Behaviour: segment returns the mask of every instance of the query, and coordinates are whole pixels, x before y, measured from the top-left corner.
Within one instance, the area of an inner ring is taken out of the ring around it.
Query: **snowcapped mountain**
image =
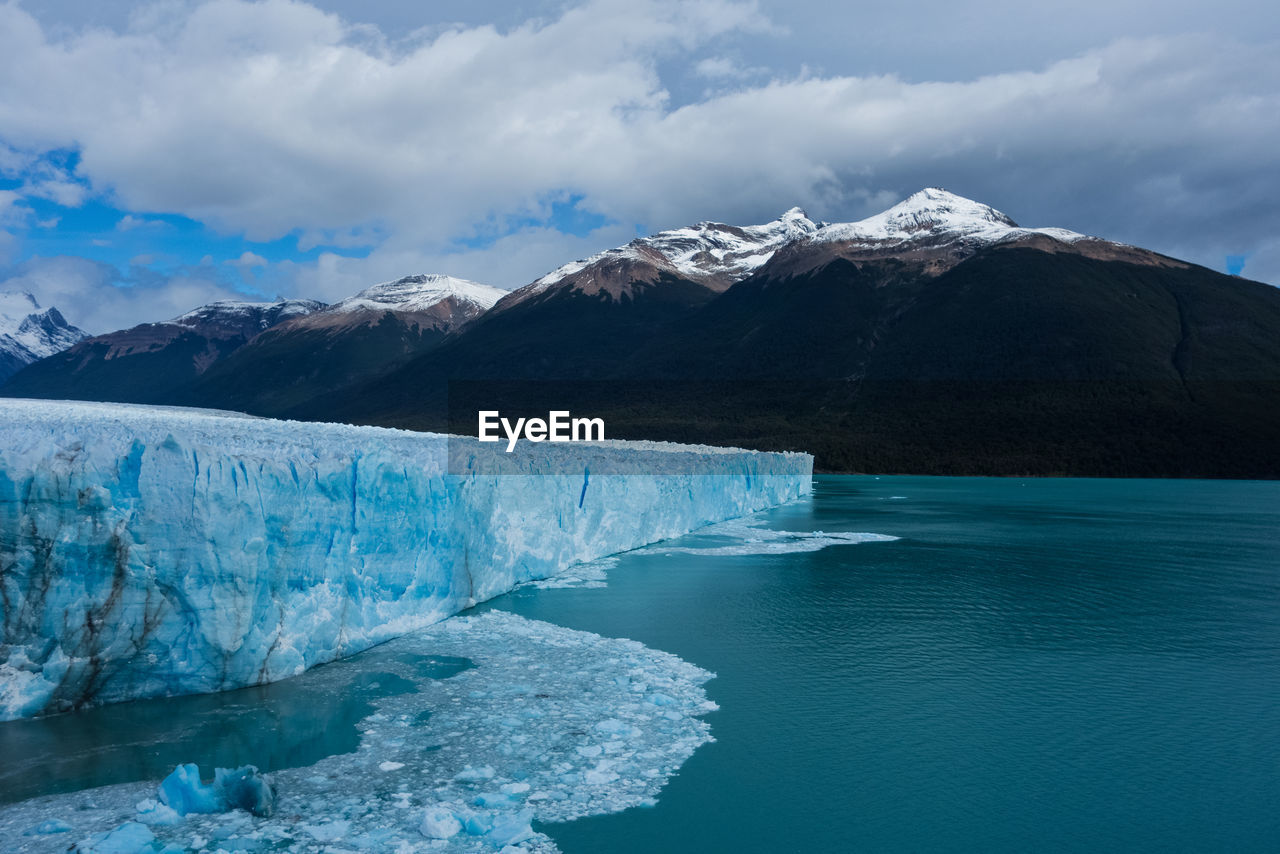
[[[1172,259],[1139,248],[1059,228],[1025,228],[997,209],[939,188],[925,188],[887,210],[857,222],[824,225],[803,241],[792,241],[770,259],[771,275],[798,275],[818,268],[839,257],[857,261],[881,258],[895,258],[918,264],[927,275],[937,275],[984,249],[996,247],[1028,247],[1050,252],[1069,252],[1103,260],[1119,260],[1160,266],[1181,265]]]
[[[169,320],[149,323],[91,338],[84,342],[82,349],[87,350],[105,344],[104,359],[113,359],[136,354],[157,352],[177,340],[193,333],[210,341],[247,340],[282,321],[306,315],[324,307],[325,303],[309,300],[281,300],[274,302],[254,302],[227,300],[206,304]],[[202,363],[198,370],[204,370],[215,359],[211,358]]]
[[[982,249],[1000,245],[1025,245],[1048,251],[1069,251],[1095,258],[1157,264],[1176,263],[1152,252],[1058,228],[1024,228],[996,209],[939,188],[926,188],[879,214],[851,223],[817,223],[797,206],[765,225],[737,226],[711,222],[661,232],[559,267],[500,301],[499,312],[554,291],[569,291],[590,296],[604,293],[615,300],[652,286],[665,276],[693,282],[718,293],[770,265],[777,272],[794,275],[812,270],[839,257],[858,259],[897,257],[921,263],[929,274],[936,275]]]
[[[254,412],[283,412],[296,403],[318,395],[328,396],[335,390],[379,372],[433,348],[483,314],[508,292],[487,285],[443,275],[416,275],[374,285],[319,311],[285,321],[254,339],[190,387],[186,402]]]
[[[815,236],[815,242],[858,242],[870,245],[886,243],[967,242],[978,244],[1000,242],[1021,233],[1042,233],[1068,242],[1083,239],[1083,235],[1063,229],[1022,229],[1007,215],[989,206],[954,194],[939,188],[925,188],[883,212],[857,222],[832,224],[821,228]]]
[[[407,276],[397,280],[374,285],[287,326],[282,325],[281,334],[287,329],[319,329],[336,330],[380,323],[388,311],[408,325],[441,332],[448,332],[484,313],[509,292],[494,287],[445,275],[428,274]]]
[[[25,292],[0,292],[0,384],[26,365],[66,349],[87,337],[87,333],[69,324],[57,309],[52,307],[42,310],[34,296]]]
[[[237,303],[206,307],[174,320],[88,341],[22,370],[3,390],[4,395],[199,405],[281,417],[442,430],[468,387],[488,398],[486,381],[556,400],[555,406],[603,414],[615,435],[815,451],[826,469],[962,473],[1190,474],[1238,476],[1280,471],[1280,338],[1280,292],[1135,247],[1059,228],[1024,228],[997,208],[929,187],[882,212],[855,222],[822,224],[795,208],[768,224],[742,227],[708,222],[658,233],[559,268],[511,294],[444,276],[413,276],[376,285],[332,306],[285,308],[262,322]],[[243,337],[214,341],[196,332],[206,324],[222,328],[239,316]],[[176,329],[180,337],[153,350],[147,341]]]
[[[444,337],[482,315],[508,292],[485,285],[444,275],[414,275],[372,286],[332,305],[310,300],[282,300],[272,303],[225,301],[210,303],[167,321],[145,324],[83,341],[59,357],[24,371],[3,388],[6,395],[150,403],[195,403],[255,411],[262,408],[261,396],[278,402],[320,393],[395,364],[438,344]]]
[[[328,312],[387,311],[424,312],[446,300],[475,305],[483,310],[493,306],[507,291],[490,286],[445,275],[428,274],[410,276],[372,286],[329,307]]]
[[[31,365],[13,375],[4,386],[5,395],[56,398],[115,400],[146,403],[171,400],[177,389],[184,386],[258,334],[282,322],[323,309],[324,304],[313,300],[281,300],[274,302],[219,301],[205,305],[169,320],[142,325],[82,340]]]
[[[1181,474],[1246,476],[1280,470],[1280,289],[1229,277],[1133,246],[1055,228],[1026,228],[993,207],[931,187],[876,215],[852,223],[820,224],[796,209],[767,225],[742,228],[708,223],[664,232],[565,266],[515,292],[443,345],[383,374],[297,406],[290,415],[432,429],[448,426],[447,415],[528,390],[530,412],[554,398],[557,407],[602,414],[614,435],[809,450],[827,470],[961,473]]]
[[[212,302],[154,326],[173,325],[213,334],[240,334],[249,337],[284,321],[310,314],[325,308],[325,303],[312,300],[287,300],[282,299],[272,302],[253,302],[229,300]]]
[[[815,233],[823,224],[812,221],[802,209],[794,207],[770,223],[744,227],[708,222],[661,232],[565,265],[516,291],[502,303],[505,308],[551,290],[568,289],[589,295],[605,293],[615,298],[633,294],[637,283],[654,283],[664,274],[698,283],[718,293],[749,275],[764,263],[782,246]]]

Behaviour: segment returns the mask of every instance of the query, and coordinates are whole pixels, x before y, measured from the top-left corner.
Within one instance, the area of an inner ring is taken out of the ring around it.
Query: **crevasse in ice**
[[[432,623],[530,580],[552,577],[565,568],[788,501],[810,490],[812,457],[653,443],[614,442],[527,446],[514,474],[486,474],[464,454],[469,440],[378,428],[273,421],[213,412],[104,404],[16,400],[0,402],[0,584],[4,607],[0,657],[0,719],[132,698],[220,690],[284,678]],[[598,474],[622,460],[641,462],[629,475]]]

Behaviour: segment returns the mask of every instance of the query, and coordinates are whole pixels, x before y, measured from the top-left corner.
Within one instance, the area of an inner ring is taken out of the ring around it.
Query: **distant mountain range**
[[[85,338],[84,334],[68,348],[50,355],[14,375],[0,392],[9,396],[118,401],[144,403],[165,403],[184,392],[200,375],[260,333],[284,321],[319,311],[325,304],[308,300],[284,300],[272,303],[221,301],[202,306],[171,320],[144,324],[104,335]]]
[[[171,400],[205,405],[216,400],[218,407],[258,413],[282,413],[303,405],[321,409],[336,406],[349,388],[382,375],[441,344],[450,333],[459,331],[490,309],[507,291],[447,276],[422,275],[376,285],[338,303],[283,322],[257,336],[173,396]]]
[[[610,435],[812,451],[827,470],[927,473],[1280,476],[1280,291],[1135,247],[1055,228],[1024,229],[992,207],[929,188],[880,214],[855,223],[820,224],[795,208],[766,225],[740,227],[708,222],[653,235],[565,266],[512,293],[445,277],[413,277],[377,286],[332,306],[299,303],[234,334],[144,335],[155,324],[84,341],[18,372],[0,394],[177,403],[238,409],[267,415],[473,432],[476,408],[565,409],[606,417]]]

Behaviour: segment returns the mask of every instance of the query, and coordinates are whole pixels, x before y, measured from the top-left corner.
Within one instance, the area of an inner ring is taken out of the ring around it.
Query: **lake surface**
[[[607,588],[522,589],[482,606],[612,637],[631,638],[718,673],[706,691],[722,708],[706,717],[716,741],[698,749],[650,807],[542,827],[565,852],[851,851],[912,852],[1280,851],[1280,482],[1041,480],[828,476],[817,478],[814,498],[758,516],[762,530],[730,524],[610,561]],[[0,800],[163,775],[179,761],[286,768],[355,749],[358,721],[378,698],[414,690],[388,674],[385,647],[272,686],[219,695],[147,701],[0,727],[0,752],[22,759],[0,772]],[[422,675],[446,680],[470,664],[463,658],[440,658]],[[816,532],[888,534],[897,540],[855,543]]]
[[[632,553],[609,572],[607,589],[519,590],[487,605],[563,625],[638,640],[715,671],[707,692],[722,708],[708,717],[717,742],[700,748],[664,790],[656,807],[544,827],[565,852],[846,851],[1280,851],[1280,482],[819,477],[813,500],[766,514],[768,527],[781,530],[874,532],[902,538],[786,554]],[[725,542],[695,535],[672,544],[711,550]]]

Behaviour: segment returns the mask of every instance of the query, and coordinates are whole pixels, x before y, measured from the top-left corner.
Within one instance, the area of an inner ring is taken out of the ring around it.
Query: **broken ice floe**
[[[158,780],[43,797],[0,808],[0,852],[65,851],[76,842],[82,851],[386,851],[555,851],[552,840],[533,829],[532,822],[556,822],[653,803],[664,783],[697,748],[712,739],[702,715],[716,708],[702,687],[712,674],[678,658],[628,640],[609,639],[499,612],[452,619],[376,649],[366,665],[413,682],[417,690],[375,699],[373,713],[360,722],[361,740],[355,753],[328,757],[308,767],[278,770],[268,775],[278,790],[271,818],[255,817],[245,810],[179,815],[159,797]],[[465,656],[477,666],[434,679],[442,656]],[[181,768],[181,793],[198,792],[208,785]],[[325,678],[324,667],[305,678]],[[219,778],[225,791],[228,771]]]
[[[548,578],[530,581],[519,586],[541,589],[579,588],[601,588],[606,586],[607,572],[617,567],[618,557],[608,557],[570,566],[561,572]]]
[[[835,545],[895,541],[898,537],[872,533],[848,532],[798,532],[774,530],[763,527],[766,523],[763,519],[748,517],[708,526],[679,540],[683,545],[663,543],[639,549],[639,553],[704,555],[709,556],[766,555],[816,551]],[[561,573],[548,578],[525,583],[520,586],[543,589],[560,588],[597,588],[607,586],[607,573],[617,567],[619,558],[614,556],[568,567]]]
[[[749,517],[708,526],[679,542],[706,542],[706,545],[688,545],[676,546],[661,543],[643,550],[656,553],[719,556],[746,555],[766,555],[816,551],[835,545],[895,541],[898,537],[872,533],[850,532],[800,532],[773,530],[762,526],[766,523],[762,519]]]

